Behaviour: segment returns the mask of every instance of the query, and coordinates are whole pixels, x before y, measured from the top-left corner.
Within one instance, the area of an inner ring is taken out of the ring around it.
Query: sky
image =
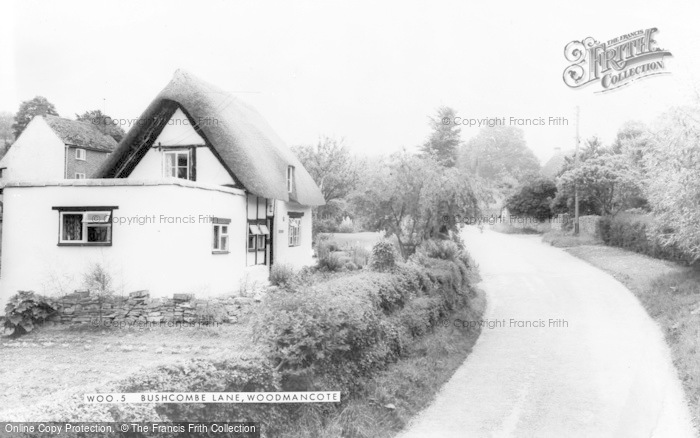
[[[21,102],[42,94],[54,104],[61,116],[72,118],[78,113],[100,108],[115,119],[136,119],[180,67],[255,106],[289,145],[312,144],[322,135],[343,137],[350,150],[367,155],[387,154],[405,148],[413,150],[429,135],[428,119],[442,105],[453,107],[461,119],[497,117],[529,119],[565,117],[567,126],[525,126],[525,139],[542,162],[558,147],[574,147],[576,106],[580,107],[580,135],[584,139],[597,134],[605,143],[612,141],[618,128],[628,119],[649,123],[671,106],[693,103],[700,89],[700,49],[699,2],[578,2],[567,5],[563,2],[369,1],[193,1],[16,1],[0,0],[0,111],[16,112]],[[561,77],[568,64],[563,49],[571,41],[591,37],[603,41],[649,27],[657,27],[656,44],[674,54],[665,60],[668,74],[644,79],[610,93],[595,93],[601,87],[567,88]],[[466,140],[478,133],[477,127],[463,127],[461,136]]]

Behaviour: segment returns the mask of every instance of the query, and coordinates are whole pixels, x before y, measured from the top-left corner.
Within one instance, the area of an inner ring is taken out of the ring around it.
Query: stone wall
[[[57,311],[48,321],[69,324],[74,323],[111,325],[145,323],[155,324],[162,323],[200,323],[204,325],[211,323],[236,323],[240,315],[249,311],[251,305],[259,299],[249,297],[231,296],[207,299],[197,299],[191,294],[174,294],[172,298],[157,298],[151,299],[148,291],[138,291],[130,293],[127,297],[119,296],[110,296],[102,297],[88,291],[78,291],[60,298],[48,300]]]

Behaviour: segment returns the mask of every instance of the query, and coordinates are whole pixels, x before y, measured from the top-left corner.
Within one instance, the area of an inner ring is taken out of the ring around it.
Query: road
[[[414,420],[399,438],[459,437],[695,437],[682,389],[661,332],[630,291],[606,273],[561,250],[541,243],[539,236],[507,235],[485,230],[482,234],[468,226],[463,234],[469,250],[479,265],[483,280],[480,284],[490,302],[483,320],[493,328],[485,326],[473,352],[438,394],[433,403]]]

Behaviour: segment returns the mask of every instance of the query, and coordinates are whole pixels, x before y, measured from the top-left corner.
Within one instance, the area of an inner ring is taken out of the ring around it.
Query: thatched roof
[[[81,148],[89,149],[106,152],[112,152],[117,146],[117,142],[111,137],[102,133],[95,125],[89,122],[79,121],[67,119],[51,115],[43,115],[44,120],[65,144]]]
[[[237,182],[251,193],[262,197],[294,202],[304,205],[321,205],[325,203],[321,191],[296,157],[258,112],[246,103],[215,86],[203,81],[184,71],[178,70],[171,81],[152,102],[140,117],[139,123],[135,124],[97,174],[101,178],[126,178],[151,145],[174,112],[180,107],[190,119],[195,129],[207,142]],[[295,166],[295,190],[290,194],[286,188],[287,166]]]

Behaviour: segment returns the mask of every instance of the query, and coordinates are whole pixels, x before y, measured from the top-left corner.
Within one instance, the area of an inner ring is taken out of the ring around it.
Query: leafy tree
[[[423,240],[456,229],[459,215],[476,215],[476,199],[469,180],[465,179],[456,169],[446,169],[431,157],[422,157],[409,154],[404,151],[391,156],[384,164],[383,171],[374,173],[371,178],[354,197],[354,203],[364,219],[368,228],[378,230],[386,230],[388,235],[396,235],[403,258],[407,258]]]
[[[557,199],[552,202],[556,205],[561,203],[562,198],[567,200],[567,205],[572,209],[572,202],[575,188],[578,187],[580,201],[584,204],[593,207],[594,211],[584,213],[590,213],[602,215],[616,215],[619,211],[634,206],[642,193],[640,173],[622,155],[604,154],[586,159],[563,173],[557,180]]]
[[[53,115],[58,116],[55,106],[44,97],[40,96],[37,96],[30,100],[22,102],[19,109],[14,118],[15,121],[12,127],[15,139],[19,136],[34,117],[38,115]]]
[[[556,195],[557,189],[555,182],[547,178],[539,177],[528,182],[520,188],[520,190],[506,200],[506,206],[511,213],[517,215],[530,216],[542,220],[550,218],[551,214],[550,205]]]
[[[113,119],[105,114],[103,114],[101,110],[93,110],[91,111],[87,111],[81,115],[76,114],[76,120],[88,122],[94,125],[104,134],[112,137],[115,141],[120,142],[126,134],[120,125],[115,125],[112,121]]]
[[[509,126],[497,126],[490,128],[482,128],[477,135],[466,143],[460,154],[460,166],[467,173],[482,179],[495,188],[502,194],[510,194],[513,190],[538,173],[540,168],[539,162],[533,153],[527,146],[522,129]]]
[[[688,254],[693,261],[700,260],[700,163],[700,106],[675,108],[660,117],[659,127],[651,139],[649,151],[644,158],[645,166],[649,169],[653,169],[653,177],[647,178],[647,196],[655,214],[655,234],[664,244],[675,246]]]
[[[461,141],[460,137],[461,129],[458,125],[454,124],[456,113],[454,109],[443,106],[438,109],[435,117],[431,117],[429,124],[431,127],[432,131],[425,143],[421,146],[421,150],[424,154],[433,158],[436,162],[445,167],[452,167],[456,165],[458,151]]]
[[[6,154],[14,139],[14,136],[12,132],[12,125],[14,118],[13,114],[9,112],[0,112],[0,159]]]

